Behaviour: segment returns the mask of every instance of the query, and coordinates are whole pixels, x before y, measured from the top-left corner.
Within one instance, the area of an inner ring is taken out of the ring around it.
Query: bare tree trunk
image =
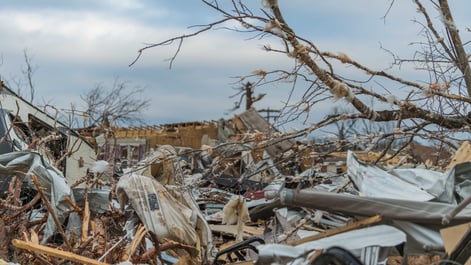
[[[451,11],[448,4],[448,0],[439,0],[440,7],[443,14],[444,23],[450,35],[453,47],[456,54],[456,58],[455,59],[457,66],[464,76],[464,80],[467,87],[468,96],[471,96],[471,71],[470,66],[468,60],[468,55],[467,55],[462,42],[457,28],[453,19]]]

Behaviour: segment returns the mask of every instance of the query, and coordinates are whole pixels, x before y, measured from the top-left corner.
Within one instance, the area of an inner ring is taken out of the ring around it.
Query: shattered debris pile
[[[39,153],[31,150],[15,151],[0,155],[0,264],[273,264],[469,264],[471,231],[471,208],[467,206],[471,197],[471,163],[468,158],[469,145],[466,141],[448,165],[441,169],[405,164],[403,158],[380,166],[370,163],[377,157],[372,153],[348,151],[334,157],[320,156],[299,143],[291,141],[273,141],[271,134],[252,127],[244,134],[237,134],[216,145],[203,145],[198,149],[159,144],[131,168],[117,168],[113,162],[99,161],[89,165],[85,175],[75,178],[73,183]]]

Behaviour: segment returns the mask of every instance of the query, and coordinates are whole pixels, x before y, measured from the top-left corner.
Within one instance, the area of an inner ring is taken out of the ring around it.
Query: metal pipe
[[[286,206],[301,207],[326,211],[331,212],[338,212],[350,216],[373,216],[379,214],[385,219],[394,220],[401,220],[424,224],[435,225],[442,225],[442,218],[448,213],[456,207],[450,204],[437,202],[427,202],[374,197],[366,197],[347,194],[342,194],[313,190],[304,189],[298,190],[286,189],[282,189],[279,194],[281,204]],[[452,220],[451,224],[458,224],[471,221],[471,207],[466,207]]]

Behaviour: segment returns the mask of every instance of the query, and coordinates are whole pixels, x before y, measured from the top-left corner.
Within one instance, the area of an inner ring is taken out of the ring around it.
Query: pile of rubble
[[[80,134],[35,107],[2,85],[0,92],[0,217],[0,264],[292,264],[471,264],[471,180],[471,146],[466,141],[447,165],[442,153],[423,148],[416,152],[392,156],[383,164],[378,164],[387,154],[362,151],[333,152],[329,150],[314,151],[311,146],[295,141],[298,135],[284,135],[276,130],[252,108],[228,121],[220,121],[209,124],[193,123],[183,126],[151,127],[143,132],[135,129],[115,131],[110,128],[86,128]],[[123,158],[122,151],[127,159],[118,162],[131,166],[119,168],[117,158]],[[98,161],[95,150],[105,150]]]
[[[338,160],[332,163],[317,162],[308,167],[299,165],[299,154],[306,151],[298,145],[275,157],[259,144],[266,144],[262,134],[252,134],[242,142],[232,141],[215,146],[203,146],[200,150],[182,149],[168,145],[159,146],[133,167],[118,171],[105,161],[98,161],[89,168],[88,173],[75,183],[68,183],[61,173],[34,151],[19,151],[0,155],[0,264],[271,264],[468,264],[471,251],[471,208],[467,206],[471,197],[471,168],[469,143],[465,142],[448,167],[443,169],[386,165],[382,167],[365,162],[353,151],[345,152],[344,160]]]

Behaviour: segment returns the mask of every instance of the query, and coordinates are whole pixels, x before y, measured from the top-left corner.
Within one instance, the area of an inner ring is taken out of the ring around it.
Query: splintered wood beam
[[[82,212],[83,210],[72,200],[70,196],[66,196],[65,199],[69,205],[73,207],[75,212],[76,211],[79,214],[83,214]]]
[[[365,227],[379,222],[383,219],[380,215],[376,215],[353,223],[352,223],[342,227],[327,230],[326,232],[321,233],[296,240],[289,242],[288,245],[295,246],[308,242],[324,238],[338,234],[357,229]]]
[[[89,236],[88,235],[89,231],[90,215],[89,207],[88,194],[88,190],[86,190],[85,195],[84,205],[83,216],[81,234],[81,240],[82,242],[87,241]]]
[[[12,239],[12,243],[15,247],[29,251],[48,255],[82,264],[101,265],[106,265],[109,263],[104,263],[96,260],[85,257],[69,252],[57,249],[52,248],[34,243],[20,240],[16,239]]]

